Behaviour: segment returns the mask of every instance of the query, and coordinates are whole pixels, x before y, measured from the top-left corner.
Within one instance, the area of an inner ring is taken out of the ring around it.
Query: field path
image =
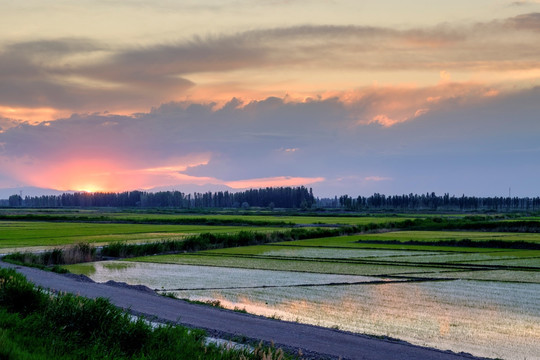
[[[130,310],[135,314],[144,315],[148,318],[156,317],[161,320],[171,321],[190,327],[206,329],[211,334],[228,334],[271,342],[289,349],[302,349],[303,353],[315,358],[370,359],[378,360],[383,359],[439,359],[443,360],[478,359],[467,354],[456,354],[413,345],[402,342],[395,342],[358,335],[321,327],[281,321],[194,304],[157,295],[151,292],[140,291],[133,288],[81,281],[75,277],[70,277],[36,269],[16,266],[0,261],[0,266],[14,268],[26,276],[28,280],[39,286],[56,291],[73,293],[90,298],[102,297],[107,298],[115,305]]]

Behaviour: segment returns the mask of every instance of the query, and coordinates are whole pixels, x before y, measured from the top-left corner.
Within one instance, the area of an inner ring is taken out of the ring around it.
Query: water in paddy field
[[[409,283],[384,282],[375,284],[370,282],[381,279],[370,277],[211,267],[146,263],[116,262],[101,262],[81,265],[79,272],[85,273],[98,282],[110,280],[123,281],[132,284],[141,284],[167,292],[173,292],[176,296],[193,300],[219,300],[224,307],[245,309],[251,313],[356,332],[397,338],[419,345],[460,352],[465,351],[477,356],[507,359],[540,359],[540,284],[461,280]]]

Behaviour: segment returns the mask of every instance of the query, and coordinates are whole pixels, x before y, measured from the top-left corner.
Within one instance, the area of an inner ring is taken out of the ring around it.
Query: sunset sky
[[[472,1],[394,0],[93,0],[63,1],[23,0],[2,2],[0,29],[0,188],[35,187],[75,191],[178,190],[186,192],[302,185],[312,188],[316,196],[427,193],[481,196],[508,196],[540,196],[540,0],[476,0]]]

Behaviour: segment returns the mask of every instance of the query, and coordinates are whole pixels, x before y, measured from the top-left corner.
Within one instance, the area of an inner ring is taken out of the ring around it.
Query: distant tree
[[[18,207],[22,206],[22,197],[19,195],[11,195],[8,200],[8,203],[10,207]]]

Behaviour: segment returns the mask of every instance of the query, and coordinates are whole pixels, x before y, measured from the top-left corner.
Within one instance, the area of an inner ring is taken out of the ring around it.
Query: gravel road
[[[468,354],[458,354],[412,345],[404,342],[381,339],[320,327],[276,320],[194,304],[157,295],[148,289],[110,284],[95,283],[76,276],[65,276],[36,269],[17,266],[0,261],[0,266],[14,268],[26,276],[28,280],[39,286],[53,291],[68,292],[91,298],[102,297],[107,298],[115,305],[129,310],[135,314],[166,321],[175,322],[189,327],[206,329],[211,335],[224,336],[235,336],[272,342],[287,349],[300,350],[311,358],[330,359],[396,359],[438,359],[442,360],[479,359]]]

